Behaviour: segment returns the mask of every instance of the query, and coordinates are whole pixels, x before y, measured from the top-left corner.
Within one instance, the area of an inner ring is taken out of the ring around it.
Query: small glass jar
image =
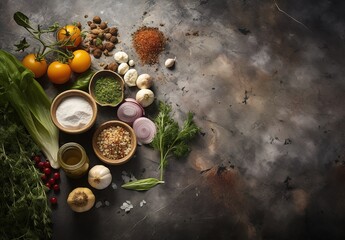
[[[72,142],[70,142],[61,146],[58,152],[58,161],[61,167],[64,171],[68,177],[75,178],[79,178],[83,176],[88,170],[89,166],[89,159],[85,151],[85,150],[80,144]]]

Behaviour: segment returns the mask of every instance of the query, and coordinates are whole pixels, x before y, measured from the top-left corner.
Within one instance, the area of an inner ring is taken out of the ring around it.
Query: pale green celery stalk
[[[0,49],[0,97],[2,101],[8,101],[16,111],[27,130],[36,143],[41,149],[53,168],[59,168],[59,165],[57,161],[57,154],[59,147],[59,131],[53,123],[50,116],[50,109],[51,101],[48,97],[39,83],[34,78],[34,74],[23,66],[13,55]]]

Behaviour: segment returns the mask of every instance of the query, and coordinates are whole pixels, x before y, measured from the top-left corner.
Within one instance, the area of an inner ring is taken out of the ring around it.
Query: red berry
[[[54,192],[58,192],[60,189],[58,184],[55,184],[53,187]]]
[[[33,158],[33,159],[37,165],[40,161],[41,163],[41,157],[39,155],[35,155]]]
[[[49,168],[44,168],[44,172],[46,175],[50,175],[51,173],[51,169]]]
[[[53,205],[57,204],[57,198],[55,197],[51,197],[50,200],[51,204],[55,204]]]
[[[57,172],[56,171],[53,175],[53,177],[55,180],[59,180],[60,178],[60,174]]]
[[[55,184],[55,179],[54,178],[50,178],[49,181],[48,181],[51,186]]]
[[[48,188],[51,189],[51,186],[49,182],[48,182],[44,185]]]
[[[51,166],[49,162],[50,161],[46,161],[45,163],[44,161],[44,167],[46,168],[50,168]]]
[[[39,162],[38,164],[38,168],[41,169],[45,168],[44,167],[44,162]]]
[[[47,179],[46,175],[44,174],[41,175],[41,180],[44,181],[48,180]]]

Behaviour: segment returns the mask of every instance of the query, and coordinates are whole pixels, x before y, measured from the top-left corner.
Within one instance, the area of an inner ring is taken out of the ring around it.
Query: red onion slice
[[[151,143],[153,139],[156,134],[156,127],[154,123],[149,119],[145,117],[141,117],[137,119],[136,119],[133,124],[133,129],[136,135],[137,139],[137,141],[143,144],[147,144]]]
[[[129,124],[131,124],[138,118],[143,116],[143,112],[140,106],[139,106],[135,103],[128,101],[129,102],[125,102],[120,105],[117,111],[117,116],[120,120]]]
[[[136,104],[142,109],[143,115],[145,115],[145,113],[144,109],[140,103],[135,100],[137,99],[131,98],[126,98],[125,101],[128,102],[132,102]]]

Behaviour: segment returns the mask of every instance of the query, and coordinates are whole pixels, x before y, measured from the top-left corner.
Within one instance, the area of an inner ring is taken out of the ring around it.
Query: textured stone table
[[[23,11],[34,21],[49,25],[56,21],[63,23],[79,21],[85,26],[87,21],[96,15],[118,27],[121,41],[116,50],[124,50],[138,63],[138,57],[131,45],[131,34],[142,25],[157,27],[169,38],[166,50],[161,54],[159,64],[151,66],[136,65],[137,71],[149,73],[155,78],[154,89],[157,99],[172,103],[175,118],[182,122],[189,110],[195,112],[195,121],[202,129],[202,134],[193,142],[190,157],[183,159],[170,159],[165,175],[166,183],[147,192],[141,193],[121,189],[123,170],[139,178],[158,176],[158,154],[146,146],[139,146],[135,158],[124,165],[110,167],[117,189],[110,188],[100,191],[94,190],[96,201],[109,202],[109,206],[103,206],[82,214],[72,213],[65,201],[69,192],[76,186],[88,186],[86,177],[76,181],[66,178],[63,173],[58,206],[53,212],[54,239],[287,239],[345,239],[345,203],[345,161],[344,148],[345,126],[344,117],[345,83],[344,79],[345,5],[342,1],[266,1],[226,0],[128,1],[27,1],[1,0],[0,47],[14,53],[13,41],[29,35],[13,21],[12,16],[15,11]],[[101,164],[92,151],[91,144],[93,130],[78,136],[61,134],[60,144],[71,141],[79,142],[86,148],[92,165]],[[116,118],[116,110],[109,108],[100,108],[96,126],[107,120]],[[53,86],[44,79],[40,81],[52,98],[66,88]],[[177,56],[177,63],[174,70],[167,70],[164,66],[164,59]],[[119,208],[126,199],[135,207],[127,214]],[[93,62],[93,68],[99,68],[99,63],[108,59],[103,58]],[[135,90],[127,90],[127,96],[133,96]],[[20,59],[25,53],[15,53]],[[145,205],[140,207],[141,200],[147,201]]]

